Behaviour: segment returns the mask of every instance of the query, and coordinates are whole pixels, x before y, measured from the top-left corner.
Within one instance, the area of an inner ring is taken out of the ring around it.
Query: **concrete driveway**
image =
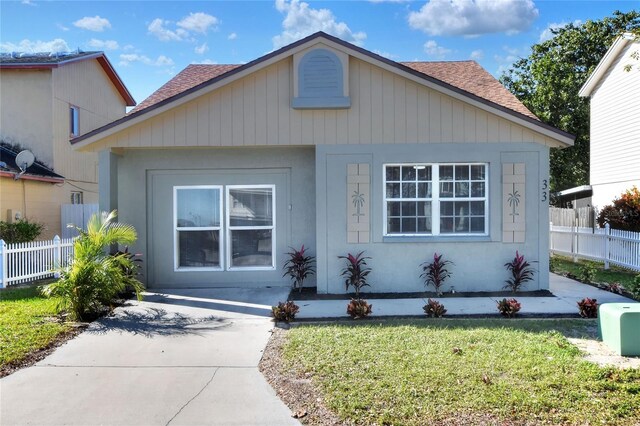
[[[148,294],[142,303],[132,302],[116,310],[113,316],[95,322],[82,334],[33,367],[27,368],[0,380],[0,425],[288,425],[298,424],[258,370],[258,364],[273,325],[269,319],[270,306],[287,298],[287,288],[259,289],[177,290]]]

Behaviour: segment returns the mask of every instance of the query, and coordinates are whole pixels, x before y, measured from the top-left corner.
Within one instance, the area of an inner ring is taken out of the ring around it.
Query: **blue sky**
[[[140,102],[190,63],[244,63],[316,31],[322,30],[397,61],[430,60],[475,60],[497,77],[518,58],[527,55],[531,46],[546,36],[549,28],[571,22],[601,19],[616,10],[627,11],[640,8],[640,1],[544,1],[536,0],[322,1],[281,0],[249,1],[107,1],[0,1],[0,51],[17,51],[104,50],[136,100]]]

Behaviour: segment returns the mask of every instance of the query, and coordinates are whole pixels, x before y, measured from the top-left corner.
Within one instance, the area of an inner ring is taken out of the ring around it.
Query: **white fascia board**
[[[579,96],[584,97],[589,97],[593,92],[604,75],[622,50],[629,44],[635,40],[635,36],[631,33],[624,33],[622,36],[618,37],[607,51],[592,73],[579,91]]]

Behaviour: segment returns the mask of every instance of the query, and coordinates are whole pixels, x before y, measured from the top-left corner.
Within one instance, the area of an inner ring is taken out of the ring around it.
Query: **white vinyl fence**
[[[555,253],[569,255],[575,259],[582,258],[604,262],[606,270],[610,263],[640,272],[640,233],[611,229],[608,224],[603,228],[587,228],[571,226],[556,226],[551,223],[550,230],[550,252]]]
[[[7,244],[0,239],[0,289],[16,284],[54,276],[53,269],[58,266],[66,266],[73,255],[73,238],[61,239],[56,235],[53,240],[43,241],[36,241],[27,243]]]

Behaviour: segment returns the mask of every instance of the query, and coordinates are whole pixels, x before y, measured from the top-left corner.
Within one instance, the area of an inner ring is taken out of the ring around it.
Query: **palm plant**
[[[134,274],[129,272],[136,269],[133,258],[125,252],[109,255],[107,251],[114,244],[133,244],[137,238],[137,233],[131,225],[115,222],[117,212],[94,214],[88,221],[86,231],[74,226],[80,234],[74,243],[74,255],[68,266],[59,268],[60,279],[44,287],[43,293],[48,296],[60,296],[59,309],[67,311],[74,320],[81,320],[90,318],[112,303],[119,293],[123,292],[128,288],[132,288],[140,301],[143,287]]]

